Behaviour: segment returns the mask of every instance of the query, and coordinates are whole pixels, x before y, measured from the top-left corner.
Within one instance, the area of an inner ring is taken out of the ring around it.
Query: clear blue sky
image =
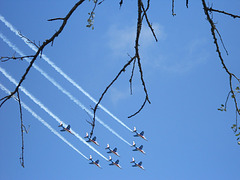
[[[233,102],[229,101],[227,112],[220,112],[216,109],[224,102],[229,90],[228,76],[223,69],[215,50],[209,24],[206,20],[202,7],[201,1],[189,1],[189,10],[185,6],[185,1],[175,3],[175,18],[171,14],[171,0],[165,1],[152,1],[149,13],[149,20],[153,23],[159,42],[155,43],[150,31],[144,22],[141,40],[140,51],[144,76],[150,99],[151,105],[147,104],[140,114],[130,120],[126,117],[138,110],[144,99],[144,94],[137,68],[134,75],[133,88],[133,94],[131,96],[128,81],[131,75],[131,66],[126,71],[111,88],[101,103],[132,130],[135,125],[139,131],[144,130],[147,141],[134,137],[132,133],[99,108],[97,116],[125,140],[120,139],[98,122],[94,133],[100,146],[90,144],[107,159],[109,157],[105,148],[108,142],[112,148],[117,147],[119,152],[121,169],[109,166],[107,161],[74,136],[66,132],[59,132],[58,122],[36,104],[21,91],[21,100],[54,129],[88,158],[91,154],[94,160],[99,159],[102,169],[90,164],[88,160],[75,151],[28,112],[23,109],[23,119],[26,126],[30,125],[30,131],[25,137],[25,169],[21,167],[19,161],[21,150],[21,141],[19,111],[18,104],[13,100],[8,100],[0,110],[1,127],[0,136],[0,180],[33,179],[74,179],[145,179],[190,180],[233,179],[238,177],[240,147],[237,143],[231,128],[235,118]],[[53,47],[47,46],[42,52],[88,93],[97,100],[105,88],[129,59],[128,54],[133,56],[137,12],[135,0],[124,1],[123,7],[119,9],[118,2],[104,1],[101,6],[97,7],[93,30],[86,28],[88,15],[93,6],[92,2],[85,1],[76,11],[59,37],[55,39]],[[64,17],[76,1],[26,1],[1,0],[0,5],[0,14],[18,30],[37,44],[51,37],[60,25],[60,22],[47,22],[49,18]],[[82,137],[91,129],[86,120],[90,120],[87,113],[66,96],[36,70],[33,67],[22,85],[47,108],[62,121],[71,125],[72,129]],[[228,57],[221,47],[225,61],[231,71],[239,75],[240,64],[238,60],[240,56],[239,45],[239,20],[214,13],[214,19],[229,52]],[[45,61],[39,58],[35,63],[80,102],[89,110],[94,106],[93,102],[59,74]],[[19,80],[29,63],[24,60],[0,63],[0,67],[10,74],[14,79]],[[35,53],[0,21],[0,32],[13,44],[26,55],[31,55]],[[240,2],[236,0],[227,1],[221,0],[214,3],[213,7],[237,14],[239,10]],[[0,38],[0,56],[13,56],[15,51]],[[0,72],[0,83],[12,92],[14,85]],[[146,155],[134,151],[129,145],[134,140],[138,146],[143,145]],[[137,161],[142,161],[145,171],[138,168],[132,168],[130,162],[133,156]],[[4,91],[0,90],[0,98],[6,95]],[[111,154],[114,160],[118,158]]]

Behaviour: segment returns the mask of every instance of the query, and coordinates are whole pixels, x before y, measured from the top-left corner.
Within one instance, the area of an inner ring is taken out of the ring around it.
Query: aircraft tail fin
[[[135,163],[135,161],[134,157],[132,157],[132,161],[129,163]]]
[[[87,132],[86,131],[86,136],[83,138],[88,138],[89,136]]]
[[[91,154],[89,160],[92,160],[92,156]]]
[[[61,121],[60,124],[58,127],[62,127],[63,125]]]
[[[109,149],[110,147],[110,145],[108,143],[107,146],[105,149]]]
[[[133,141],[133,143],[132,147],[135,147],[136,145],[135,141]]]
[[[110,156],[109,155],[109,160],[107,161],[112,161],[112,157]]]
[[[133,132],[136,132],[137,130],[135,126]]]

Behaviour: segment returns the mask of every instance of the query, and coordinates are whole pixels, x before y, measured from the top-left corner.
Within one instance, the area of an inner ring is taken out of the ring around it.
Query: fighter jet
[[[139,151],[143,153],[144,154],[146,153],[141,149],[143,149],[143,145],[142,145],[138,147],[137,147],[135,142],[133,140],[133,145],[131,146],[136,148],[132,150],[135,151]]]
[[[133,132],[137,133],[133,136],[136,137],[140,137],[147,141],[147,140],[144,136],[144,131],[143,131],[140,133],[138,133],[136,128],[135,126]]]
[[[119,164],[119,160],[117,160],[114,162],[111,157],[112,156],[109,156],[109,160],[107,161],[111,161],[111,164],[108,165],[114,165],[120,168],[121,169],[122,169],[120,165]]]
[[[142,169],[143,171],[144,169],[144,167],[142,165],[142,161],[141,161],[138,163],[136,163],[134,157],[133,157],[131,162],[129,163],[133,163],[135,164],[131,166],[134,167],[138,167]]]
[[[120,156],[117,152],[117,148],[111,149],[109,144],[106,145],[108,146],[104,149],[108,149],[110,150],[106,153],[112,153],[120,157]]]

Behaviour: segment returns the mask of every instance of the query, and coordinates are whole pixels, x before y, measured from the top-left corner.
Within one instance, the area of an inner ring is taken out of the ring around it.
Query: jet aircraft
[[[135,126],[133,132],[137,133],[133,136],[136,137],[140,137],[147,141],[147,140],[144,136],[144,131],[143,131],[140,133],[138,133],[136,128]]]
[[[96,140],[96,136],[95,136],[91,139],[88,134],[87,132],[86,135],[84,138],[88,138],[87,142],[93,142],[95,144],[99,146],[98,142]]]
[[[92,157],[91,154],[89,160],[92,161],[88,164],[94,164],[100,168],[102,167],[99,165],[99,160],[94,161],[93,162]]]
[[[62,121],[58,127],[60,127],[64,128],[59,131],[67,131],[72,134],[73,134],[70,130],[70,125],[69,125],[65,128],[62,123]]]
[[[131,162],[129,163],[133,163],[135,164],[131,166],[134,167],[138,167],[142,169],[143,171],[144,169],[144,167],[142,165],[142,161],[141,161],[138,163],[136,163],[134,157],[133,157]]]
[[[135,151],[139,151],[143,153],[144,154],[146,153],[141,149],[143,149],[143,145],[142,145],[139,147],[137,147],[135,141],[133,141],[133,143],[132,147],[134,147],[136,148],[132,150]]]
[[[117,148],[111,149],[109,144],[106,145],[108,146],[104,149],[108,149],[110,150],[106,153],[112,153],[120,157],[120,156],[117,152]]]
[[[120,165],[119,164],[119,160],[117,160],[114,162],[111,157],[112,156],[109,156],[109,160],[107,161],[111,161],[111,164],[108,165],[114,165],[120,168],[121,169],[122,169]]]

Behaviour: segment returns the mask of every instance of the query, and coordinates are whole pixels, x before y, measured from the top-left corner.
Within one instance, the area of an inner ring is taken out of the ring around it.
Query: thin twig
[[[128,118],[132,118],[132,117],[137,115],[144,107],[147,101],[148,101],[147,97],[146,97],[142,105],[138,111],[133,114],[129,116],[128,117]]]
[[[221,10],[213,9],[212,7],[210,8],[206,8],[211,12],[216,12],[224,14],[230,16],[234,18],[240,18],[240,16],[239,15],[235,15],[224,11],[219,11]]]
[[[64,18],[51,18],[53,19],[49,19],[46,21],[51,21],[60,20],[64,20]]]
[[[121,74],[121,73],[125,72],[125,70],[132,62],[136,57],[135,56],[129,60],[119,72],[117,75],[106,88],[102,94],[100,98],[95,106],[93,110],[94,116],[93,115],[92,129],[90,133],[90,137],[92,137],[95,126],[96,110],[97,112],[98,106],[102,100],[104,96],[107,92],[110,87],[111,87]]]
[[[119,3],[121,9],[122,3],[123,5],[123,0],[121,0]]]
[[[147,10],[148,9],[145,10],[143,3],[142,2],[142,7],[145,18],[150,29],[157,43],[158,40],[155,33],[153,28],[152,27],[152,26],[149,21],[148,19],[147,12],[146,14]]]
[[[18,31],[19,36],[22,38],[26,39],[27,41],[25,42],[32,44],[37,48],[39,48],[39,45],[38,45],[33,41],[26,37],[22,34],[20,33],[22,32]]]
[[[188,9],[188,0],[186,0],[186,6]]]
[[[174,11],[174,0],[172,0],[172,15],[175,16],[176,15]]]
[[[135,66],[136,62],[136,59],[134,59],[132,70],[130,80],[129,78],[130,88],[130,93],[132,96],[132,81],[134,73]]]
[[[19,104],[20,115],[21,125],[21,130],[22,144],[22,148],[21,148],[22,150],[20,158],[20,162],[22,167],[24,168],[24,135],[23,131],[24,133],[23,126],[24,128],[23,121],[22,110],[20,97],[19,92],[18,90],[17,92],[17,100]]]
[[[0,61],[3,62],[5,62],[11,60],[18,60],[18,59],[22,60],[26,58],[31,58],[35,56],[31,55],[28,55],[30,56],[26,56],[16,57],[15,56],[9,57],[0,57]]]
[[[215,28],[216,31],[219,36],[220,40],[225,51],[228,56],[228,52],[225,46],[220,33],[219,32],[217,28]]]

